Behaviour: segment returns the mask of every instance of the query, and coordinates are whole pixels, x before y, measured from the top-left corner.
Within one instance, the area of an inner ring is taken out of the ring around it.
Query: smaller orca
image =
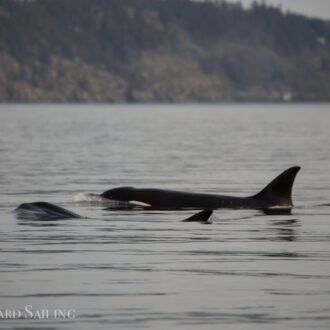
[[[75,218],[83,218],[77,214],[56,205],[50,203],[44,202],[34,202],[32,203],[25,203],[21,204],[13,211],[16,215],[17,220],[18,219],[41,220],[47,221],[55,220]]]
[[[48,221],[65,219],[84,218],[79,215],[68,210],[51,203],[45,202],[39,201],[41,202],[25,203],[21,204],[13,211],[16,215],[16,219],[35,220]],[[182,221],[186,222],[192,222],[194,221],[203,223],[212,224],[211,216],[213,212],[212,210],[205,210],[204,210]]]
[[[181,221],[185,222],[200,222],[206,224],[212,224],[213,222],[212,218],[213,210],[204,210],[200,212],[195,214],[192,216],[184,220]]]

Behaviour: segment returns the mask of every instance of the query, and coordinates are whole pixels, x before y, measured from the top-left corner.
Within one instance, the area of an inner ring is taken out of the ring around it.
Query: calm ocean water
[[[199,105],[0,105],[0,222],[0,326],[9,329],[122,329],[137,328],[146,329],[285,329],[330,329],[330,104],[286,104]],[[295,205],[292,215],[266,215],[254,210],[216,210],[217,220],[211,225],[183,222],[193,211],[150,212],[139,210],[109,210],[87,194],[97,194],[116,186],[156,187],[242,196],[255,194],[282,171],[294,165],[302,166],[294,185],[293,198]],[[11,211],[21,203],[41,200],[57,204],[89,218],[46,222],[16,219]],[[21,317],[1,317],[6,311],[22,312]]]

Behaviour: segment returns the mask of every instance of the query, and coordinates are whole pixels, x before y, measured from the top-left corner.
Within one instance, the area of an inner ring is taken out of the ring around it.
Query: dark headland
[[[0,102],[196,102],[243,101],[330,101],[330,22],[285,12],[278,8],[256,3],[247,11],[238,4],[228,4],[222,1],[204,2],[181,0],[49,0],[24,1],[1,0],[0,5]]]

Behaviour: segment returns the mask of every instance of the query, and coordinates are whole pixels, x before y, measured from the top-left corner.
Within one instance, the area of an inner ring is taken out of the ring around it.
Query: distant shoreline
[[[233,102],[330,102],[330,22],[291,13],[283,13],[281,9],[257,2],[246,10],[239,4],[222,2],[125,0],[119,1],[68,0],[46,1],[23,1],[1,0],[0,8],[0,102],[130,103]]]

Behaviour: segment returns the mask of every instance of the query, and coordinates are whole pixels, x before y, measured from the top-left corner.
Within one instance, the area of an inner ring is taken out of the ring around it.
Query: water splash
[[[74,203],[85,203],[89,204],[90,203],[106,203],[107,201],[106,199],[97,194],[87,193],[86,193],[81,192],[73,196],[72,201]]]

